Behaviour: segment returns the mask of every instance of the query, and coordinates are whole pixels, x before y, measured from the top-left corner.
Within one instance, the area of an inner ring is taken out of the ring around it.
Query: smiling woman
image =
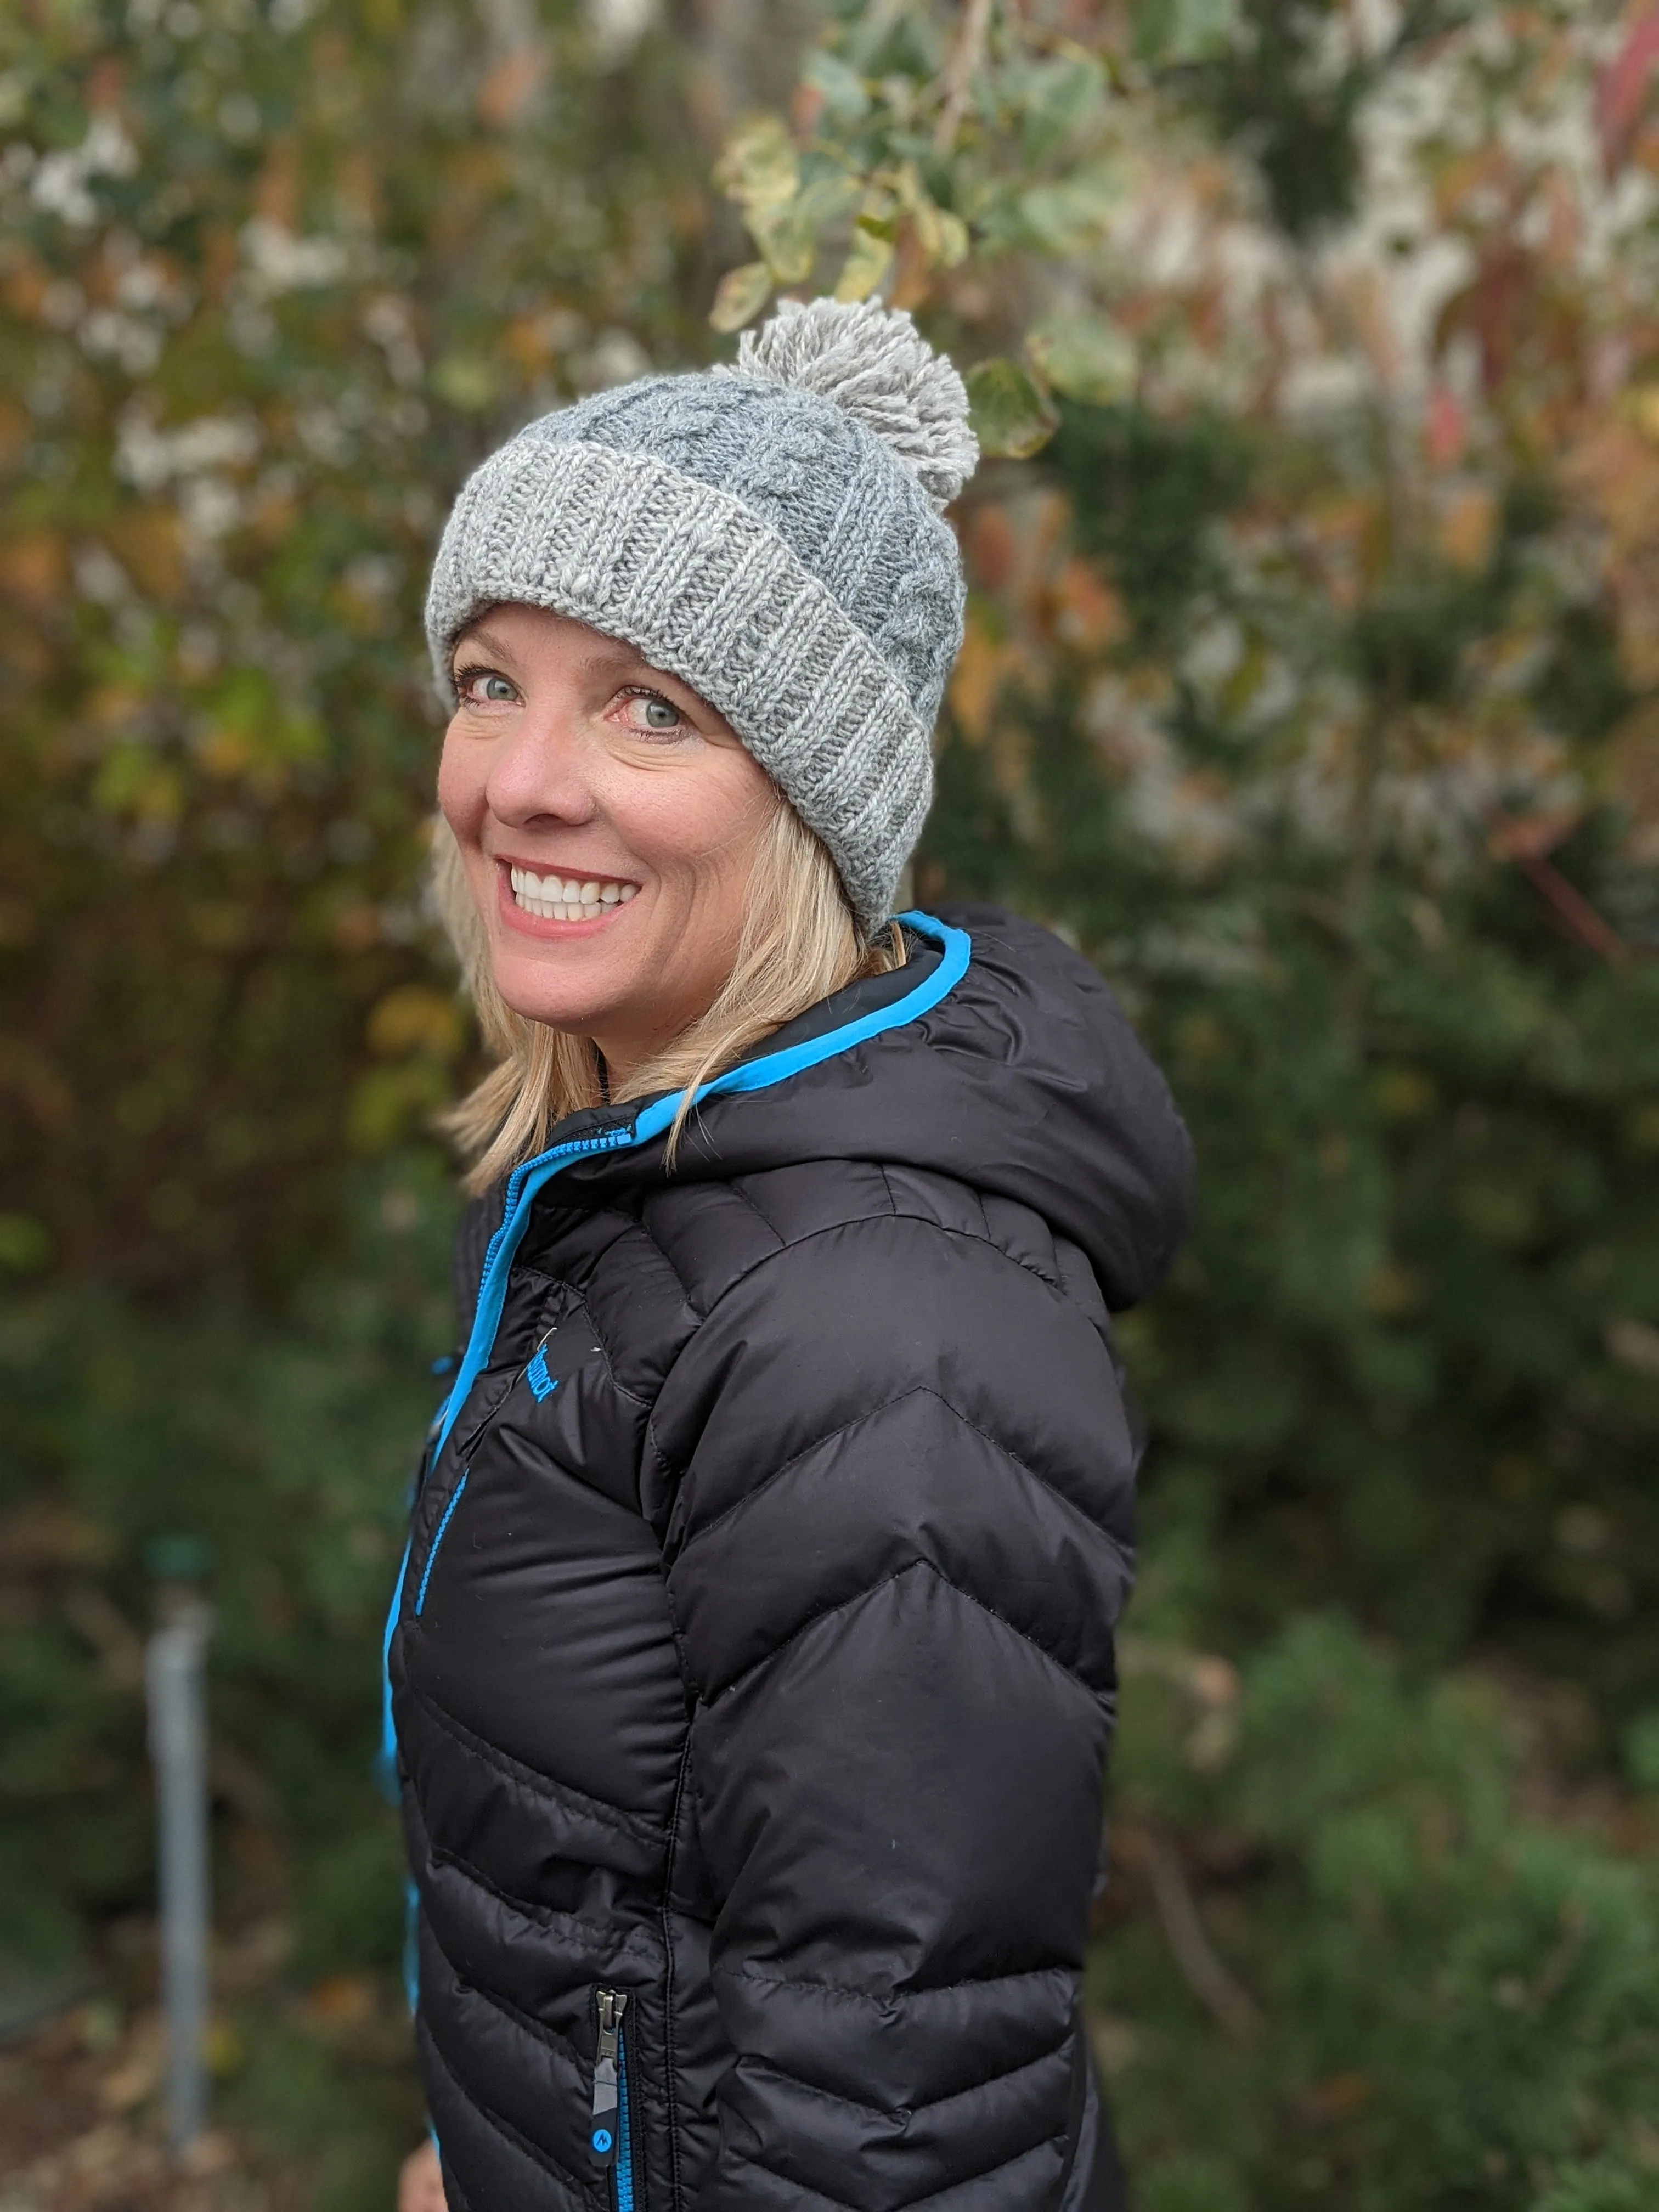
[[[457,702],[441,764],[440,900],[499,1066],[450,1123],[476,1159],[471,1183],[484,1190],[571,1110],[666,1088],[687,1089],[750,1043],[865,972],[882,973],[903,951],[863,944],[825,848],[810,835],[722,714],[680,678],[650,665],[638,650],[553,611],[510,604],[493,609],[458,639],[450,675]]]
[[[462,1237],[464,1338],[428,1447],[386,1637],[386,1708],[416,1893],[417,2036],[438,2150],[410,2163],[404,2199],[464,2212],[752,2212],[820,2202],[872,2212],[938,2196],[1001,2212],[1104,2212],[1120,2200],[1078,2005],[1114,1690],[1111,1629],[1127,1589],[1133,1447],[1106,1317],[1157,1279],[1185,1216],[1186,1139],[1166,1092],[1093,971],[1046,933],[989,910],[944,918],[888,911],[931,795],[930,730],[962,631],[961,566],[943,511],[975,459],[961,380],[896,313],[823,301],[785,308],[726,372],[642,380],[529,427],[465,486],[441,546],[427,611],[434,663],[453,702],[439,777],[437,885],[496,1066],[453,1116],[476,1195]]]

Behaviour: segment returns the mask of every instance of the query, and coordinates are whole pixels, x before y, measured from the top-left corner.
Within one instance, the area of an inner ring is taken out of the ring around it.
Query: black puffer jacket
[[[418,2042],[453,2212],[762,2212],[762,2208],[1030,2212],[1103,2204],[1106,2154],[1077,2009],[1114,1698],[1113,1627],[1129,1588],[1133,1458],[1106,1321],[1159,1277],[1184,1225],[1188,1146],[1164,1085],[1092,969],[1043,931],[980,910],[915,925],[905,969],[854,986],[765,1043],[703,1108],[672,1175],[662,1164],[670,1101],[578,1115],[498,1199],[471,1335],[420,1493],[388,1643],[388,1694],[418,1906]]]

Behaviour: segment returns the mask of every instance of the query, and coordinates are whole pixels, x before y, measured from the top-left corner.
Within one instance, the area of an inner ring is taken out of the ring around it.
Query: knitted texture
[[[737,373],[823,393],[866,424],[910,466],[940,512],[974,472],[979,452],[968,422],[969,402],[965,386],[948,358],[936,354],[915,330],[907,313],[885,310],[871,302],[851,305],[821,299],[806,305],[787,301],[759,331],[746,331],[740,337]]]
[[[961,639],[964,588],[956,538],[940,513],[976,459],[960,379],[898,313],[824,301],[787,310],[745,345],[736,368],[639,380],[533,422],[484,462],[463,487],[441,540],[427,603],[427,629],[436,671],[448,692],[450,651],[465,626],[489,606],[511,601],[554,609],[634,644],[652,664],[680,677],[717,708],[834,858],[854,910],[867,931],[884,918],[932,800],[931,732]]]

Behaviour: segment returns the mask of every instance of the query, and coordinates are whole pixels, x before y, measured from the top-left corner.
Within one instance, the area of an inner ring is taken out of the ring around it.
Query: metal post
[[[187,2150],[204,2132],[207,2116],[205,2044],[209,2010],[210,1869],[204,1675],[211,1613],[198,1596],[180,1592],[173,1596],[167,1617],[149,1641],[146,1668],[149,1744],[157,1790],[161,1923],[161,1991],[166,2036],[166,2083],[168,2139],[174,2152]]]

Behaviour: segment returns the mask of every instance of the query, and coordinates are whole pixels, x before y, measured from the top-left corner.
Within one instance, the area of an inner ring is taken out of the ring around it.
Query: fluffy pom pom
[[[962,380],[948,358],[934,351],[915,330],[908,311],[884,308],[874,302],[844,302],[823,297],[805,304],[786,301],[758,331],[743,333],[735,373],[816,392],[836,403],[885,442],[911,470],[939,511],[955,497],[976,466],[979,449],[969,425],[969,398]]]

